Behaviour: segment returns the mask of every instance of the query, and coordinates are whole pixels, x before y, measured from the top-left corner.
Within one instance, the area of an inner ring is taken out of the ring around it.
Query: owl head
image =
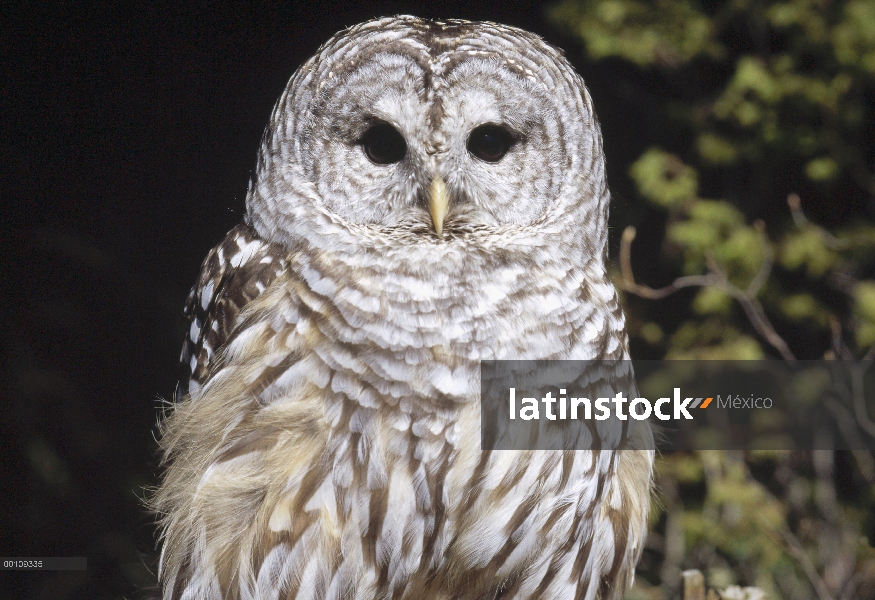
[[[456,21],[438,22],[403,16],[370,21],[337,34],[295,73],[275,108],[260,151],[256,174],[247,198],[248,219],[262,237],[291,247],[319,244],[356,251],[391,249],[445,255],[460,247],[483,250],[500,238],[504,247],[550,245],[578,260],[579,254],[604,259],[608,196],[599,126],[585,85],[560,52],[535,35],[503,24]]]

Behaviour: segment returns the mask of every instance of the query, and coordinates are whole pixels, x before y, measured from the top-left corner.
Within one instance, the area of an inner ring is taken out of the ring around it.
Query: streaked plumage
[[[186,306],[193,325],[181,357],[191,381],[180,384],[180,401],[161,429],[167,469],[154,503],[162,518],[164,544],[160,571],[165,598],[350,598],[620,598],[631,581],[644,538],[653,457],[651,451],[485,452],[480,451],[479,360],[501,358],[576,359],[629,357],[623,315],[605,269],[608,195],[599,128],[585,86],[558,51],[528,32],[491,23],[435,22],[400,16],[369,22],[339,33],[294,75],[272,115],[247,201],[247,218],[209,256]],[[406,144],[399,160],[391,136],[370,147],[373,128],[390,126]],[[502,131],[473,148],[473,131],[482,126],[505,128],[508,142],[500,146]]]
[[[212,249],[202,264],[200,277],[187,298],[184,313],[190,322],[190,330],[184,342],[180,358],[181,375],[175,396],[177,402],[182,400],[186,394],[195,393],[207,378],[210,361],[234,328],[238,315],[244,306],[263,292],[287,266],[287,252],[281,245],[264,242],[247,224],[241,224],[230,231],[219,245]]]

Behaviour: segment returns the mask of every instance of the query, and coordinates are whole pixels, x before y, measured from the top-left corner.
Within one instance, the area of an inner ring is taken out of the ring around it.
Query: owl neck
[[[624,335],[623,317],[615,290],[604,270],[601,256],[592,255],[576,263],[561,249],[521,238],[498,248],[463,240],[447,244],[422,244],[390,249],[381,244],[331,247],[323,244],[304,248],[290,257],[290,270],[300,278],[303,303],[323,313],[333,340],[353,347],[365,355],[386,353],[403,357],[411,364],[430,364],[444,356],[466,363],[476,364],[485,359],[594,358],[606,339]]]

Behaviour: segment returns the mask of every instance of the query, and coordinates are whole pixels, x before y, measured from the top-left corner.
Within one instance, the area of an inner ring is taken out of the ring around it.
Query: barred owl
[[[585,85],[559,52],[529,32],[497,24],[396,17],[367,22],[337,34],[295,73],[272,113],[247,197],[247,217],[208,255],[187,306],[192,326],[181,357],[186,369],[175,406],[162,425],[165,474],[153,502],[162,520],[161,576],[164,598],[353,599],[620,598],[631,583],[645,533],[653,454],[647,450],[545,451],[483,451],[480,438],[479,365],[483,359],[577,359],[629,357],[623,314],[605,270],[608,198],[600,129]]]

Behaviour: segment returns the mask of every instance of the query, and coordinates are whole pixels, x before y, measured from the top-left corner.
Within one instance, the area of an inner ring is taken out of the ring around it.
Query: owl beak
[[[430,188],[429,201],[429,210],[437,235],[442,238],[443,228],[443,223],[447,212],[449,200],[449,194],[444,181],[440,176],[436,176],[432,181]]]

